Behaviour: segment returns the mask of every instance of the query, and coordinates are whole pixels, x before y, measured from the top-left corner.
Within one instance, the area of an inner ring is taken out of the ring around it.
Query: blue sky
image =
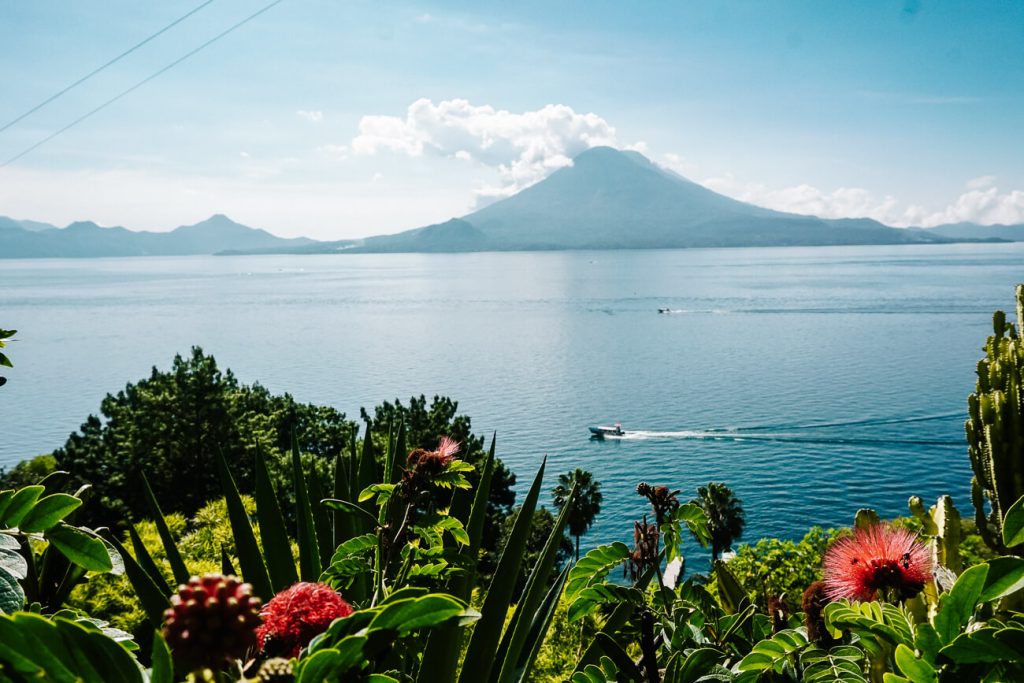
[[[280,234],[340,238],[395,231],[447,219],[533,183],[593,143],[632,148],[720,192],[775,208],[830,216],[867,215],[895,224],[927,224],[966,219],[990,223],[1024,220],[1024,2],[624,2],[394,3],[285,0],[260,17],[108,108],[0,171],[0,214],[64,224],[77,218],[147,229],[168,229],[219,212]],[[200,4],[201,0],[72,2],[0,0],[0,125]],[[266,4],[257,0],[216,0],[180,25],[1,135],[0,154],[4,161]]]

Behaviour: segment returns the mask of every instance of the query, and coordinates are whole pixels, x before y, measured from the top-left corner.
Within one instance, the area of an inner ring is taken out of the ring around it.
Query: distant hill
[[[345,252],[448,251],[719,247],[934,243],[954,241],[931,231],[892,228],[870,219],[827,219],[779,212],[741,202],[717,193],[658,166],[639,153],[598,146],[577,155],[572,166],[559,169],[540,182],[512,196],[458,219],[392,235],[370,237],[355,245],[346,245]],[[329,243],[310,247],[307,251],[339,251]]]
[[[1010,224],[980,225],[966,222],[930,227],[927,231],[950,238],[980,240],[991,240],[1024,241],[1024,224]]]
[[[285,250],[313,243],[305,238],[286,239],[235,222],[223,215],[218,214],[197,224],[179,227],[169,232],[132,231],[122,227],[102,227],[92,222],[75,222],[62,229],[31,221],[20,221],[0,216],[0,258],[67,257],[86,257],[212,254],[232,249],[244,250],[271,249]]]

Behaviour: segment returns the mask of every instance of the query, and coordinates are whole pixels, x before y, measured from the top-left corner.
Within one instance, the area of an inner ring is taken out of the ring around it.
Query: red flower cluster
[[[208,574],[202,577],[194,577],[186,584],[179,587],[177,594],[171,597],[171,607],[166,610],[163,634],[179,665],[188,670],[206,667],[218,668],[233,659],[243,658],[256,643],[256,629],[260,621],[260,600],[252,595],[252,587],[231,576]]]
[[[827,552],[824,559],[825,592],[829,600],[844,599],[869,601],[875,599],[880,593],[893,599],[904,600],[912,598],[922,591],[925,583],[931,579],[931,564],[928,552],[912,531],[881,525],[875,525],[865,530],[857,529],[853,536],[838,540]]]
[[[325,631],[334,620],[351,615],[354,610],[338,593],[328,586],[319,583],[299,582],[281,592],[265,605],[261,613],[264,622],[257,631],[257,635],[260,652],[265,656],[297,657],[302,649],[316,636]]]

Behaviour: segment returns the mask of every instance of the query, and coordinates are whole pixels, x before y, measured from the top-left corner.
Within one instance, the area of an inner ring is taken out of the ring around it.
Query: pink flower
[[[300,582],[282,591],[263,607],[261,614],[263,622],[256,634],[260,651],[265,655],[274,656],[297,657],[302,649],[316,636],[325,631],[335,619],[350,616],[354,610],[337,592],[325,584]]]
[[[881,591],[883,598],[905,600],[916,596],[931,577],[931,564],[928,552],[912,531],[883,525],[875,525],[865,530],[856,529],[853,536],[840,539],[826,552],[824,559],[825,592],[829,600],[844,599],[868,601],[875,599]]]

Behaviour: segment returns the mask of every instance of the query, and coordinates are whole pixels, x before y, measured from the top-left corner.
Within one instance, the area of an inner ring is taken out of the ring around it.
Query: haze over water
[[[584,546],[630,537],[632,521],[646,511],[633,488],[641,480],[682,489],[685,496],[710,480],[727,482],[744,501],[748,516],[747,542],[768,535],[799,538],[809,524],[847,525],[858,507],[875,507],[883,516],[905,513],[907,496],[952,494],[962,512],[970,511],[968,463],[962,425],[977,363],[995,309],[1013,310],[1013,284],[1024,279],[1024,243],[927,246],[405,255],[210,257],[0,261],[0,324],[19,330],[0,403],[5,429],[0,444],[0,465],[56,448],[111,393],[198,344],[239,377],[308,402],[330,404],[357,418],[359,407],[422,393],[455,397],[478,433],[498,432],[498,454],[517,473],[521,492],[547,453],[549,478],[577,466],[591,470],[604,485],[605,505]],[[632,434],[623,440],[589,441],[587,426],[618,421]]]

